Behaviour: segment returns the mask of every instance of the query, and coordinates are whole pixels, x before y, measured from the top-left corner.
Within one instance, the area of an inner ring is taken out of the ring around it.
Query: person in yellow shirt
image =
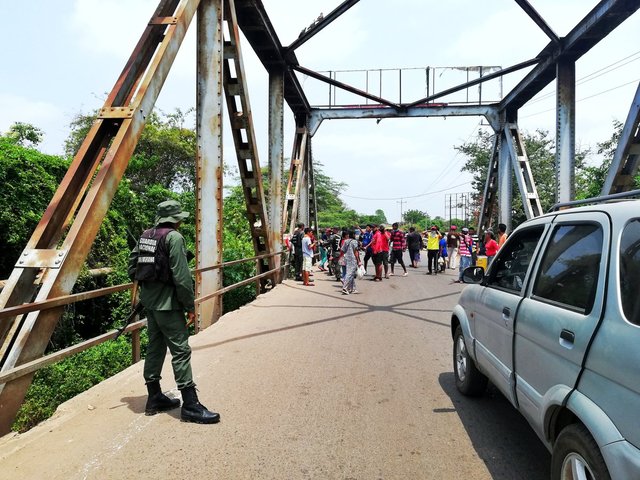
[[[427,274],[431,275],[432,273],[437,274],[438,269],[438,265],[439,243],[441,236],[438,230],[438,226],[432,225],[427,235],[427,244],[428,266],[428,272]]]

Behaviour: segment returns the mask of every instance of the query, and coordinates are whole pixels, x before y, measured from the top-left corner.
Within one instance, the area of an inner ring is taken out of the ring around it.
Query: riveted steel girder
[[[636,176],[640,166],[640,85],[639,83],[627,117],[606,179],[602,191],[602,195],[614,194],[626,191],[634,188]]]
[[[514,121],[518,110],[553,80],[556,75],[556,64],[558,60],[572,61],[574,62],[606,36],[625,20],[640,8],[640,0],[602,0],[565,36],[559,44],[552,41],[536,56],[541,59],[540,63],[515,87],[507,94],[500,104],[500,109],[506,111],[508,121]]]
[[[488,229],[491,225],[496,205],[496,196],[498,188],[498,183],[500,160],[500,134],[496,132],[494,139],[488,167],[487,174],[478,223],[478,230],[482,232]]]
[[[313,108],[309,116],[309,133],[314,136],[323,120],[340,119],[358,119],[369,118],[373,119],[392,118],[404,118],[462,116],[484,116],[495,131],[500,129],[500,119],[497,105],[467,105],[449,106],[445,104],[433,104],[412,107],[400,110],[393,108],[381,106],[369,106],[327,109],[328,108]]]
[[[298,64],[294,51],[287,52],[282,45],[268,16],[261,0],[236,0],[237,22],[247,40],[264,66],[268,73],[280,72],[284,73],[284,97],[295,116],[300,122],[305,122],[310,106],[302,87],[295,74],[288,66],[288,62]]]
[[[283,250],[282,223],[283,201],[283,178],[284,156],[284,76],[282,72],[276,72],[269,75],[269,176],[270,180],[269,197],[269,210],[270,232],[274,252],[279,252]],[[280,267],[281,261],[280,256],[275,256],[275,268]],[[281,270],[274,277],[274,282],[279,282],[281,278]]]
[[[223,8],[222,0],[201,0],[198,10],[197,21],[197,80],[196,113],[197,143],[196,168],[196,298],[202,297],[207,293],[222,289],[222,273],[219,269],[199,271],[206,267],[222,263],[223,259],[223,143],[222,139],[223,93],[223,40],[222,36]],[[217,296],[197,304],[197,329],[206,328],[216,321],[222,313],[222,296]]]
[[[272,252],[272,240],[269,234],[269,227],[261,170],[246,81],[234,0],[225,0],[225,21],[228,26],[229,38],[224,40],[224,89],[241,181],[246,204],[246,211],[256,256]],[[275,262],[272,256],[259,260],[258,265],[258,275],[274,269]],[[264,289],[266,278],[261,281]]]
[[[557,202],[565,202],[573,200],[575,195],[575,105],[575,62],[560,60],[557,65],[557,82],[556,131],[556,198]]]
[[[522,198],[524,210],[527,220],[543,214],[542,209],[526,152],[525,145],[517,125],[514,123],[504,125],[503,136],[508,151],[511,158],[511,162]],[[511,205],[508,209],[511,210]]]
[[[306,152],[309,135],[306,127],[298,127],[295,133],[287,186],[285,194],[283,214],[282,221],[283,235],[287,233],[292,234],[296,226],[300,201],[300,196],[303,185],[303,175],[307,157]]]
[[[161,0],[102,109],[103,114],[95,121],[27,245],[27,249],[60,250],[63,254],[55,266],[31,264],[27,267],[17,264],[0,296],[0,308],[11,306],[34,300],[33,282],[38,271],[42,268],[41,285],[35,296],[36,302],[70,293],[88,254],[149,115],[198,6],[200,0]],[[2,372],[42,356],[61,313],[61,308],[39,312],[32,312],[21,318],[2,320],[0,334],[2,349]],[[0,435],[8,432],[33,376],[27,375],[0,386]],[[171,22],[155,21],[172,16]]]

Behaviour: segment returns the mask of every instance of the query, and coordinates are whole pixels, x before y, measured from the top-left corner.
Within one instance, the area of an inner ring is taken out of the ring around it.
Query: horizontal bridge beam
[[[484,116],[495,130],[499,129],[500,122],[497,104],[491,105],[456,105],[437,104],[416,106],[401,110],[383,106],[369,106],[325,109],[313,108],[309,117],[309,128],[311,136],[315,134],[323,120],[338,119],[371,119],[394,118],[407,118],[461,116]]]

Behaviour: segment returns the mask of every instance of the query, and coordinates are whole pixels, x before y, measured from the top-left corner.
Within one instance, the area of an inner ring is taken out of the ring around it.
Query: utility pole
[[[404,222],[403,215],[403,205],[407,203],[409,203],[402,198],[400,200],[395,203],[400,203],[400,214],[401,212],[400,218],[400,222]]]

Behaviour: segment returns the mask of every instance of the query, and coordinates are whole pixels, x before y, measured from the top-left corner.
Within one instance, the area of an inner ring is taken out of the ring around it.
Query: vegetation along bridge
[[[65,358],[90,366],[105,346],[132,350],[134,361],[140,360],[143,318],[128,325],[131,335],[114,342],[113,321],[127,317],[130,285],[120,269],[131,245],[117,234],[129,227],[137,233],[151,221],[148,208],[172,194],[186,193],[196,220],[186,235],[193,238],[198,333],[193,340],[199,386],[217,401],[225,416],[220,429],[194,431],[169,416],[141,417],[140,368],[137,364],[64,405],[55,419],[20,438],[4,437],[0,476],[72,478],[128,477],[135,470],[143,477],[189,469],[240,478],[272,477],[347,478],[355,477],[452,478],[466,468],[471,478],[516,476],[502,451],[516,449],[531,479],[547,455],[528,443],[518,420],[498,414],[480,420],[453,394],[449,349],[448,313],[460,289],[445,275],[424,280],[419,269],[404,278],[363,286],[361,296],[337,297],[334,284],[318,273],[317,289],[304,290],[288,280],[284,240],[298,221],[318,227],[319,193],[318,171],[312,157],[312,140],[325,120],[372,118],[481,116],[493,130],[487,163],[479,167],[484,184],[475,223],[481,231],[500,222],[513,227],[513,180],[522,200],[517,208],[529,219],[544,212],[518,119],[519,110],[549,84],[556,83],[556,128],[554,201],[571,201],[576,195],[575,62],[640,9],[640,0],[601,0],[565,36],[559,37],[528,0],[514,0],[549,39],[547,46],[511,66],[460,67],[466,78],[461,84],[442,86],[439,68],[424,68],[425,96],[406,99],[409,69],[379,70],[317,72],[302,65],[295,52],[346,12],[367,7],[356,0],[346,0],[305,27],[290,45],[282,45],[261,0],[161,0],[97,115],[78,118],[68,149],[73,159],[67,164],[46,156],[31,210],[47,189],[44,180],[52,178],[51,198],[28,238],[19,246],[2,244],[4,276],[0,298],[0,434],[9,433],[24,402],[35,374],[53,392],[70,370],[40,369]],[[197,63],[196,131],[190,138],[181,127],[181,114],[163,118],[152,110],[191,23],[196,23]],[[638,172],[640,103],[640,84],[598,187],[603,194],[632,190]],[[251,47],[269,75],[268,172],[260,167],[242,47]],[[239,186],[223,201],[223,118],[227,116],[239,171]],[[101,335],[85,337],[81,343],[57,341],[67,327],[80,325],[101,310]],[[2,139],[3,161],[23,154],[19,144],[39,135],[21,123]],[[219,319],[240,288],[266,293],[247,307]],[[284,165],[284,103],[292,112],[295,126],[290,164]],[[328,84],[328,100],[312,106],[301,78]],[[523,76],[514,88],[493,98],[487,86],[517,72]],[[17,167],[6,160],[2,192],[13,192],[20,184]],[[79,372],[84,389],[123,368],[121,364],[91,379]],[[513,439],[493,436],[492,423],[509,423]],[[157,153],[170,144],[173,173],[165,179],[167,160]],[[60,451],[64,447],[65,463],[54,473],[50,468]],[[392,99],[386,94],[389,81],[398,92]],[[346,82],[353,73],[359,76],[358,87]],[[158,180],[166,190],[145,188]],[[53,461],[33,462],[33,453]]]

